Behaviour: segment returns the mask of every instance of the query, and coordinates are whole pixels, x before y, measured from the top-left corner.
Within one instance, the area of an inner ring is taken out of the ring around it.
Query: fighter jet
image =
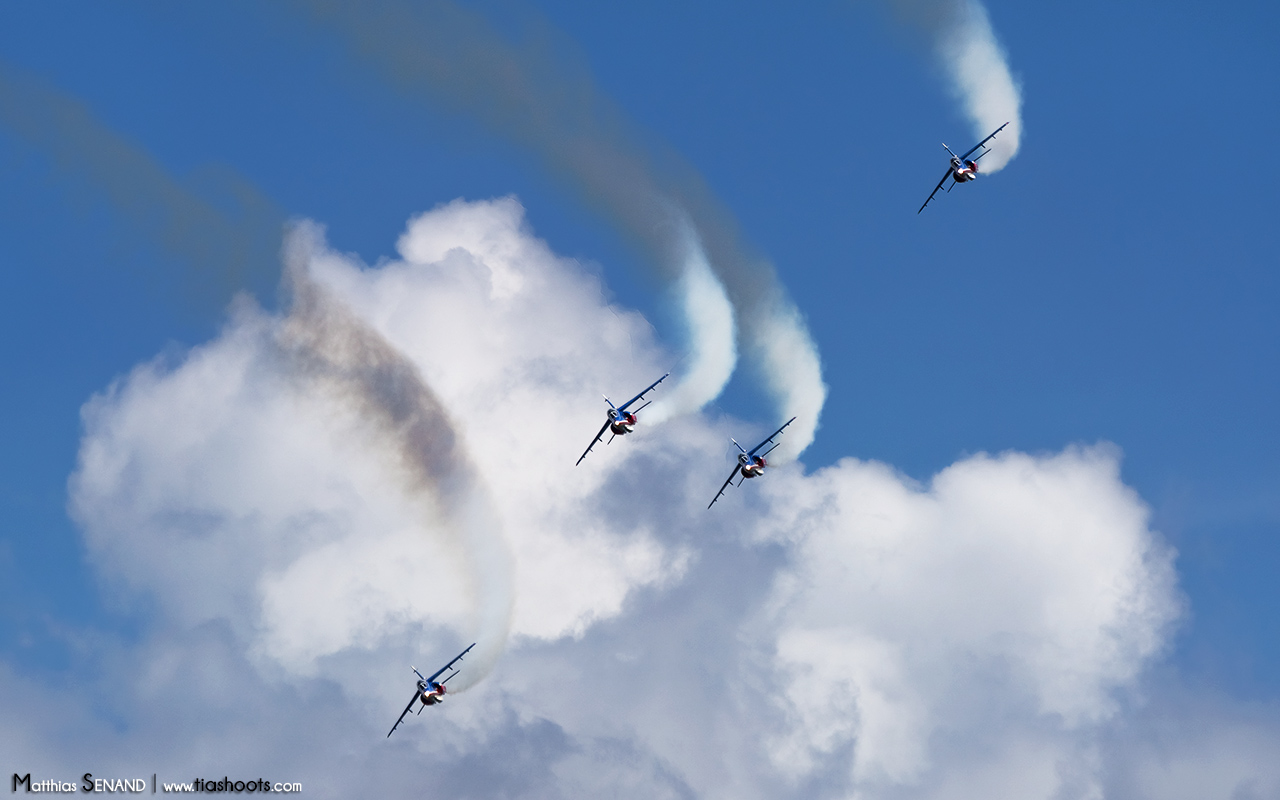
[[[452,660],[429,677],[425,677],[414,667],[410,666],[414,673],[418,675],[417,687],[414,695],[391,730],[388,734],[388,739],[412,708],[415,702],[421,701],[422,707],[418,711],[419,715],[424,707],[442,702],[446,693],[445,683],[460,672],[456,669],[438,683],[435,679],[448,670],[474,647],[473,643]]]
[[[609,444],[617,436],[622,436],[632,432],[637,424],[637,413],[650,403],[648,401],[631,412],[626,411],[630,406],[640,400],[670,375],[668,372],[636,396],[620,406],[614,406],[607,396],[603,397],[609,406],[607,413],[607,420],[589,446],[576,462],[575,466],[581,463],[591,451],[595,444],[599,442],[608,429],[611,433]]]
[[[952,179],[952,184],[946,188],[948,192],[957,184],[975,180],[979,170],[977,160],[990,151],[985,145],[1010,123],[1007,122],[964,154],[958,156],[943,142],[943,146],[951,156],[951,160],[947,172],[920,208],[917,213],[921,213],[948,179]],[[970,161],[969,156],[979,149],[983,149],[981,153]]]
[[[748,479],[761,476],[767,466],[765,456],[779,445],[772,441],[780,435],[787,426],[794,422],[794,416],[776,431],[749,451],[743,449],[735,440],[730,439],[739,451],[737,458],[738,462],[733,470],[709,505],[709,510],[720,497],[740,472],[742,477],[738,485]],[[757,456],[757,452],[766,445],[773,443],[772,447]]]

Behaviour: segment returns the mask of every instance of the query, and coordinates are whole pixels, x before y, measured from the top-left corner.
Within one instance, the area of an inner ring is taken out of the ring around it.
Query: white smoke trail
[[[320,226],[306,222],[296,225],[285,240],[286,281],[291,291],[293,306],[281,332],[281,343],[314,386],[348,405],[379,430],[410,495],[420,498],[441,517],[447,538],[440,543],[459,553],[470,568],[472,619],[477,646],[455,690],[463,690],[486,676],[505,646],[514,608],[513,567],[498,518],[486,489],[444,407],[413,364],[312,276],[311,263],[327,252]]]
[[[752,345],[757,351],[769,392],[786,415],[796,418],[772,458],[779,463],[796,459],[814,440],[828,389],[822,380],[820,359],[815,345],[795,306],[784,298],[777,298],[770,313],[765,315],[759,324]]]
[[[947,67],[956,92],[964,104],[966,112],[973,124],[973,134],[980,139],[1006,122],[1011,123],[989,146],[992,152],[982,160],[982,171],[989,173],[1003,168],[1017,153],[1020,146],[1021,128],[1021,90],[1011,75],[1005,53],[997,41],[986,10],[977,0],[967,0],[961,4],[956,24],[943,32],[938,41],[938,52]]]
[[[675,384],[670,390],[656,399],[646,414],[646,423],[660,423],[680,415],[694,413],[719,396],[732,374],[737,360],[735,324],[733,309],[723,286],[713,272],[693,226],[686,219],[681,224],[685,253],[683,273],[674,286],[682,317],[687,327],[688,359]]]
[[[953,91],[971,122],[975,141],[981,140],[1005,122],[1011,123],[990,145],[992,151],[981,162],[982,171],[988,173],[1002,169],[1018,153],[1021,136],[1021,88],[1010,72],[1007,56],[997,39],[985,7],[977,0],[898,0],[897,7],[909,18],[926,29],[933,38],[935,51],[947,74]]]

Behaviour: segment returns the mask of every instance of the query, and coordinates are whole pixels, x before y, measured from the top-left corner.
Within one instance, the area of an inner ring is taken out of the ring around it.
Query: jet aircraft
[[[609,444],[617,436],[623,436],[633,431],[637,423],[637,413],[650,403],[648,401],[631,412],[626,411],[630,406],[640,400],[670,375],[668,372],[636,396],[620,406],[614,406],[607,396],[603,397],[609,406],[606,421],[592,442],[576,462],[575,466],[581,463],[591,451],[595,444],[599,442],[608,429],[611,433]]]
[[[943,146],[951,156],[951,160],[947,172],[920,208],[917,213],[921,213],[949,178],[953,180],[952,184],[946,188],[948,192],[957,184],[974,180],[979,170],[977,162],[981,157],[991,151],[984,146],[1010,123],[1007,122],[964,154],[958,156],[943,142]],[[978,156],[969,161],[969,156],[979,149],[983,150]]]
[[[437,683],[435,679],[448,670],[474,647],[473,643],[452,660],[429,677],[425,677],[414,667],[410,667],[419,678],[414,696],[410,701],[391,730],[388,734],[388,739],[412,708],[415,702],[421,701],[422,707],[418,709],[418,714],[427,706],[441,703],[446,690],[445,683],[460,672],[456,669],[441,681]]]
[[[737,458],[738,463],[708,506],[709,510],[729,486],[736,475],[740,472],[742,476],[739,486],[747,479],[754,478],[760,476],[767,466],[765,456],[779,445],[772,441],[780,435],[787,426],[794,422],[794,416],[776,431],[749,451],[743,449],[735,440],[731,439],[739,451]],[[761,448],[773,442],[773,447],[757,455]]]

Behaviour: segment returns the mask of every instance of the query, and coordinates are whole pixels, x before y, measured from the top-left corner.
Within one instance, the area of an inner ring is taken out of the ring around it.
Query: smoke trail
[[[935,52],[947,73],[954,93],[961,102],[972,124],[975,141],[982,139],[1006,121],[1011,124],[990,145],[992,152],[981,161],[982,171],[990,173],[1001,169],[1019,152],[1021,132],[1021,91],[1008,66],[1007,56],[997,40],[985,7],[977,0],[896,0],[896,6],[905,17],[926,30],[933,39]]]
[[[321,228],[313,223],[298,223],[285,240],[285,278],[293,304],[281,334],[281,343],[315,385],[335,396],[382,432],[410,495],[428,497],[443,519],[448,544],[456,547],[470,563],[477,650],[455,690],[465,689],[487,675],[505,645],[514,606],[511,557],[487,491],[446,411],[413,364],[312,277],[310,267],[316,256],[326,251]]]
[[[0,124],[48,155],[61,173],[82,181],[103,194],[111,206],[148,239],[192,268],[188,275],[193,293],[203,298],[216,297],[218,307],[236,291],[250,285],[262,290],[274,285],[284,213],[241,177],[224,168],[210,175],[223,201],[216,204],[176,180],[147,154],[99,121],[81,102],[0,62]]]
[[[307,261],[319,248],[320,236],[313,226],[300,226],[289,239],[286,278],[295,303],[283,338],[311,374],[384,427],[412,494],[429,496],[459,536],[464,554],[472,562],[479,644],[467,675],[458,677],[473,682],[485,674],[503,648],[511,611],[511,566],[483,487],[479,484],[442,409],[411,365],[310,278]],[[102,193],[113,208],[146,238],[185,262],[200,285],[216,280],[219,300],[250,282],[263,285],[276,268],[284,214],[246,182],[233,175],[222,176],[228,202],[216,205],[173,178],[160,164],[99,121],[82,103],[0,64],[0,123],[50,156],[59,170]]]
[[[660,423],[679,415],[695,412],[718,396],[729,379],[737,359],[733,308],[720,282],[715,278],[701,244],[691,224],[686,221],[681,226],[685,245],[684,272],[676,282],[675,289],[682,314],[688,326],[689,356],[680,380],[672,390],[656,399],[645,417],[649,423]]]
[[[710,266],[733,306],[743,352],[756,363],[781,416],[799,414],[792,446],[801,449],[811,441],[826,394],[816,348],[799,313],[778,282],[772,264],[748,252],[731,217],[692,168],[671,154],[656,154],[613,103],[596,89],[586,67],[566,62],[563,52],[573,49],[543,24],[520,47],[501,38],[481,16],[446,0],[411,6],[401,0],[385,0],[357,5],[324,0],[298,1],[382,70],[408,97],[444,104],[469,115],[536,152],[552,172],[563,177],[646,251],[659,274],[668,281],[682,281],[681,303],[693,341],[690,369],[675,389],[687,404],[719,393],[733,369],[737,349],[724,343],[725,324],[704,324],[692,316],[706,311],[713,293],[682,229],[691,223]],[[679,411],[672,403],[665,414]]]

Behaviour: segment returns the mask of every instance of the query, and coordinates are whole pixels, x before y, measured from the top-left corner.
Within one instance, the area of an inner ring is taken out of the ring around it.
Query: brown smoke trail
[[[310,261],[325,250],[322,230],[315,223],[298,223],[286,238],[285,277],[293,305],[282,329],[281,343],[313,384],[335,398],[380,430],[410,496],[429,497],[443,521],[444,543],[459,552],[469,564],[476,634],[479,644],[470,668],[460,678],[459,690],[468,687],[487,674],[505,644],[514,606],[511,558],[489,495],[449,415],[414,364],[311,276]]]
[[[496,658],[504,644],[512,606],[511,567],[491,505],[447,414],[412,364],[311,278],[306,263],[322,246],[319,231],[314,225],[299,225],[288,240],[285,282],[294,303],[281,338],[305,373],[387,433],[384,450],[392,455],[410,497],[429,498],[456,536],[452,544],[472,566],[476,629],[481,641],[470,669],[458,680],[475,682]],[[218,205],[198,195],[138,147],[94,117],[83,103],[36,80],[20,74],[0,62],[0,123],[49,157],[61,173],[99,193],[144,238],[186,263],[196,284],[206,289],[212,279],[219,304],[248,281],[260,284],[275,280],[284,214],[246,181],[229,174],[224,182],[231,203]]]
[[[568,46],[545,24],[519,46],[507,41],[480,15],[447,0],[411,4],[400,0],[379,0],[357,4],[326,0],[297,0],[310,13],[345,38],[355,51],[379,67],[406,96],[462,111],[535,152],[553,173],[563,177],[646,251],[661,278],[671,281],[680,278],[690,260],[688,228],[732,303],[745,354],[754,360],[782,416],[799,415],[798,426],[785,444],[794,454],[811,442],[826,394],[818,353],[801,315],[779,282],[772,264],[747,247],[732,215],[712,194],[695,170],[670,153],[656,153],[651,143],[595,85],[587,69],[564,58]],[[733,348],[708,343],[704,351],[731,354]]]
[[[181,259],[188,267],[189,290],[199,298],[215,297],[219,307],[235,292],[251,285],[262,289],[273,284],[285,214],[244,179],[228,169],[218,169],[210,175],[225,201],[215,204],[175,178],[143,150],[97,119],[83,102],[0,62],[0,124],[41,152],[47,154],[58,172],[100,194],[133,228],[170,255]]]

